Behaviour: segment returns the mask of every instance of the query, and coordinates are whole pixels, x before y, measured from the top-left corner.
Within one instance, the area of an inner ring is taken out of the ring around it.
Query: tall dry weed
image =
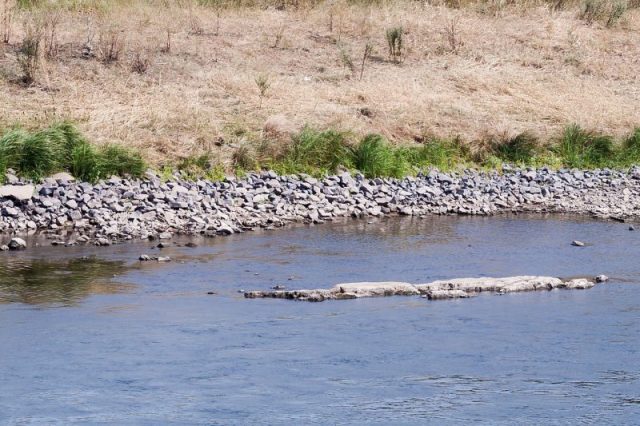
[[[0,11],[1,15],[0,18],[0,22],[2,26],[2,39],[3,43],[7,44],[10,42],[12,27],[12,22],[16,7],[16,0],[2,0],[2,8]]]
[[[101,61],[106,64],[116,62],[119,60],[124,49],[126,40],[125,31],[114,24],[115,25],[109,25],[103,28],[99,34],[98,47],[98,56]]]
[[[30,85],[34,83],[40,66],[41,56],[42,29],[36,22],[27,22],[25,25],[25,34],[21,43],[17,51],[17,60],[21,73],[20,80],[26,85]]]

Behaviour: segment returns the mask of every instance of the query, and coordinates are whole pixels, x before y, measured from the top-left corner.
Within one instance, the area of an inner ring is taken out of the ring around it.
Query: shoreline
[[[626,172],[605,169],[588,171],[536,169],[511,170],[503,173],[468,170],[456,173],[443,173],[436,170],[403,179],[367,179],[359,174],[344,173],[319,179],[308,176],[279,176],[271,171],[249,174],[244,178],[216,182],[200,180],[194,182],[176,178],[163,183],[157,174],[148,171],[143,179],[123,179],[114,177],[96,184],[72,181],[68,175],[58,175],[33,186],[33,195],[29,197],[30,185],[14,180],[14,184],[0,187],[0,235],[17,236],[38,233],[60,245],[79,244],[109,245],[132,239],[169,239],[175,234],[215,237],[248,231],[256,228],[273,229],[292,223],[319,223],[345,217],[379,217],[393,215],[420,216],[454,214],[487,216],[504,213],[552,213],[586,215],[601,219],[624,221],[640,217],[640,169],[633,168]],[[17,191],[23,194],[6,196]]]

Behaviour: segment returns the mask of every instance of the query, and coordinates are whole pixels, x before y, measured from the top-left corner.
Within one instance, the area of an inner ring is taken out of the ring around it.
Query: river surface
[[[169,264],[138,263],[139,254],[159,255],[150,242],[129,243],[106,248],[41,246],[19,253],[0,253],[0,424],[225,424],[379,424],[640,424],[640,232],[629,232],[628,225],[568,217],[508,216],[487,218],[467,217],[395,218],[304,226],[211,239],[194,239],[198,248],[172,246],[161,251],[175,260]],[[566,277],[606,273],[612,280],[593,289],[479,296],[468,300],[430,301],[417,297],[396,297],[311,303],[280,300],[245,300],[238,291],[266,289],[278,284],[292,288],[329,287],[339,282],[396,280],[420,283],[443,278],[534,274]],[[585,247],[571,247],[574,238],[590,243]]]

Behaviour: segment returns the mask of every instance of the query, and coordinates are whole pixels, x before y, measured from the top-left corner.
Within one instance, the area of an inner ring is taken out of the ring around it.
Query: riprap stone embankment
[[[14,184],[0,187],[0,234],[18,234],[41,231],[51,234],[51,239],[65,239],[66,243],[91,243],[102,245],[134,238],[170,238],[174,233],[212,236],[233,234],[258,227],[267,228],[279,227],[291,222],[308,222],[319,223],[336,218],[393,215],[414,215],[451,214],[488,215],[506,212],[542,212],[583,214],[620,220],[636,218],[640,213],[640,169],[635,168],[625,172],[609,170],[584,171],[576,170],[508,170],[503,173],[470,170],[458,173],[431,172],[401,179],[366,179],[362,175],[345,173],[320,179],[307,176],[279,176],[272,172],[250,174],[244,178],[213,182],[205,180],[189,181],[176,176],[165,182],[149,171],[144,179],[123,179],[115,177],[95,184],[75,182],[64,175],[47,179],[39,185],[24,184],[13,177]]]

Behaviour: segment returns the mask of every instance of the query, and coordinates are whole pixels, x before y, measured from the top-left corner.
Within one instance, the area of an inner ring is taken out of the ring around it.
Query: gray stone
[[[14,217],[15,217],[19,216],[20,210],[16,208],[12,207],[5,207],[2,211],[3,216]]]
[[[98,238],[95,243],[98,246],[109,246],[112,244],[111,240],[110,240],[106,238]]]
[[[4,185],[0,187],[0,198],[12,198],[19,201],[25,201],[31,199],[34,193],[35,189],[34,185]]]
[[[421,295],[431,300],[467,298],[482,292],[489,292],[500,294],[516,292],[549,290],[558,289],[587,289],[596,285],[591,281],[584,279],[577,279],[566,281],[554,277],[534,276],[518,276],[502,278],[467,278],[435,281],[430,283],[413,285],[408,283],[398,282],[371,282],[338,284],[328,289],[298,290],[284,290],[280,285],[270,291],[251,291],[245,292],[245,298],[276,298],[305,301],[342,300],[366,297],[376,297],[400,295],[409,296]]]
[[[585,243],[581,241],[577,240],[573,240],[571,244],[574,246],[581,247],[585,246]]]
[[[65,172],[61,172],[53,175],[49,177],[51,179],[55,181],[57,181],[65,183],[74,182],[76,179],[70,174]]]
[[[8,245],[9,249],[12,250],[23,250],[27,248],[27,246],[26,241],[20,238],[16,237],[15,237],[10,240],[10,241]]]

